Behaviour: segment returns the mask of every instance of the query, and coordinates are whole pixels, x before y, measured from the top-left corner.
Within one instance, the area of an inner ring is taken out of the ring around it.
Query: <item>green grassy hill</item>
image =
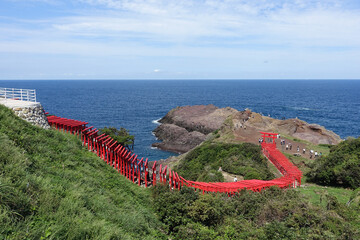
[[[222,143],[207,141],[189,151],[178,163],[175,169],[180,175],[186,179],[197,181],[214,182],[219,182],[224,181],[222,173],[218,171],[219,167],[221,166],[223,170],[229,173],[240,176],[244,176],[244,179],[257,179],[266,180],[273,179],[274,175],[270,171],[268,167],[266,158],[262,155],[260,147],[250,143],[233,144],[231,143]]]
[[[160,239],[164,237],[161,232],[163,225],[157,218],[151,207],[151,190],[138,187],[119,174],[95,155],[83,148],[79,139],[72,135],[63,133],[53,130],[45,130],[32,126],[14,115],[10,110],[0,105],[0,239]]]
[[[335,186],[348,187],[353,189],[360,188],[360,138],[355,139],[350,139],[346,140],[335,146],[331,147],[329,155],[322,157],[316,161],[312,165],[312,170],[308,174],[309,180],[322,185],[330,185]]]
[[[232,197],[219,194],[202,194],[188,188],[183,188],[179,191],[169,191],[167,187],[158,187],[154,190],[154,205],[161,219],[168,227],[167,231],[172,239],[250,239],[287,239],[359,239],[360,215],[360,208],[359,201],[348,206],[331,193],[323,194],[319,203],[312,199],[300,189],[280,189],[273,187],[259,193],[244,190]]]
[[[183,188],[179,191],[170,191],[166,188],[157,187],[153,193],[154,205],[161,220],[167,227],[167,233],[174,239],[360,239],[360,190],[354,190],[309,184],[304,176],[302,187],[295,189],[288,189],[282,190],[274,187],[258,193],[249,191],[242,191],[234,196],[230,197],[220,194],[202,194],[191,189]],[[226,133],[225,137],[216,130],[211,138],[187,153],[171,159],[171,168],[187,179],[201,181],[222,181],[224,176],[217,170],[221,166],[225,172],[243,176],[247,179],[272,179],[277,171],[261,154],[260,147],[253,144],[233,140],[229,142],[223,139],[234,139],[232,133]],[[311,172],[311,167],[314,160],[287,154],[287,157],[305,173]],[[323,153],[329,153],[329,146],[317,145],[313,149],[321,149]],[[351,152],[357,154],[357,148],[353,146]]]
[[[243,191],[232,197],[219,194],[202,194],[186,187],[179,191],[170,191],[167,186],[161,186],[151,189],[140,188],[123,177],[94,154],[86,150],[75,136],[52,130],[44,130],[33,126],[18,118],[8,109],[0,105],[0,239],[185,239],[360,239],[360,190],[324,187],[316,185],[309,185],[304,188],[282,190],[274,188],[258,193]],[[219,161],[209,162],[209,159],[222,159],[221,163],[229,172],[246,170],[250,168],[266,168],[260,156],[258,147],[250,145],[214,144],[209,143],[190,154],[187,162],[181,162],[183,175],[201,174],[193,178],[205,178],[218,168]],[[347,152],[357,152],[358,147],[354,147],[344,147]],[[203,168],[195,162],[208,163],[208,166]]]

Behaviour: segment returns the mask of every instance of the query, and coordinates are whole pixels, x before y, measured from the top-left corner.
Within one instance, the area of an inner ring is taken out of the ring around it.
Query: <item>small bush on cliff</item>
[[[105,127],[100,129],[99,128],[99,133],[108,135],[111,137],[120,144],[127,148],[129,150],[133,150],[134,146],[134,142],[135,138],[133,135],[130,135],[128,130],[122,127],[119,129],[118,129],[114,127]]]
[[[312,167],[312,169],[307,175],[310,181],[324,185],[331,185],[336,186],[349,187],[353,189],[360,187],[360,138],[355,139],[349,139],[344,141],[337,145],[332,147],[328,156],[322,157],[315,161]]]
[[[216,170],[221,166],[224,171],[237,175],[242,175],[246,179],[260,179],[264,180],[271,179],[274,177],[267,167],[267,160],[262,156],[260,147],[250,143],[236,144],[216,143],[206,142],[204,143],[188,153],[186,157],[181,161],[176,169],[180,175],[187,179],[201,181],[215,182],[216,181],[224,181],[222,174]]]

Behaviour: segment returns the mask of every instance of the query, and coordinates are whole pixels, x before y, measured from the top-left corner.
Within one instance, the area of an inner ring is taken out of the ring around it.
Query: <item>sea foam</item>
[[[160,117],[159,119],[153,120],[152,123],[159,125],[162,123],[158,122],[162,119]]]

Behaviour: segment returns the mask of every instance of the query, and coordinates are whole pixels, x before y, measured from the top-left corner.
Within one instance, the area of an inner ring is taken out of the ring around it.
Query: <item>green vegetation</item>
[[[158,219],[151,206],[151,190],[140,188],[121,176],[94,154],[82,147],[80,140],[76,136],[52,130],[44,130],[33,126],[18,118],[8,109],[0,105],[0,239],[163,239],[162,229],[163,225]]]
[[[120,175],[95,155],[84,148],[79,140],[73,135],[52,130],[45,130],[34,127],[17,117],[7,108],[0,106],[0,239],[360,239],[360,188],[356,189],[359,178],[359,139],[348,140],[331,148],[329,155],[316,160],[309,177],[314,181],[320,176],[331,176],[330,184],[352,187],[356,190],[310,185],[301,188],[282,190],[273,187],[260,193],[243,191],[231,197],[221,194],[202,194],[187,187],[171,191],[164,184],[150,189],[140,188]],[[217,181],[223,180],[221,173],[217,171],[220,166],[227,172],[252,178],[272,179],[267,160],[262,156],[258,146],[246,143],[240,144],[206,142],[187,154],[176,167],[181,176],[193,180]],[[304,158],[293,157],[293,161],[298,165],[303,165]],[[304,162],[307,170],[313,165],[309,162]]]
[[[204,143],[188,153],[185,158],[181,160],[177,166],[176,171],[183,177],[190,180],[213,182],[218,181],[224,181],[222,173],[218,171],[220,165],[224,171],[232,174],[244,176],[244,179],[260,179],[265,180],[274,178],[274,175],[269,170],[267,166],[267,161],[261,153],[261,150],[259,146],[249,143],[236,144],[203,142]]]
[[[302,179],[302,183],[306,183],[307,181],[307,175],[306,175],[310,170],[311,172],[311,167],[314,161],[315,161],[314,157],[313,159],[309,159],[302,156],[295,156],[292,154],[288,154],[290,153],[283,152],[284,155],[295,165],[302,171],[303,175]]]
[[[339,186],[344,187],[349,187],[355,189],[360,187],[360,138],[355,139],[350,139],[346,140],[335,146],[331,147],[329,155],[320,158],[315,161],[312,166],[312,169],[307,175],[310,181],[323,185]]]
[[[128,130],[122,127],[119,129],[114,128],[116,127],[104,127],[106,128],[99,129],[99,133],[108,135],[120,144],[127,148],[129,150],[133,150],[134,146],[134,142],[135,138],[133,135],[130,135]]]
[[[313,184],[307,184],[305,185],[307,186],[296,189],[298,191],[302,194],[309,198],[309,201],[313,204],[318,205],[324,207],[326,207],[326,202],[325,200],[327,196],[331,195],[336,197],[340,204],[347,204],[352,195],[354,191],[348,189],[332,187],[326,187]]]
[[[274,187],[258,193],[243,191],[236,195],[229,198],[227,195],[215,194],[202,194],[191,189],[184,188],[180,191],[170,191],[165,187],[156,187],[153,194],[154,205],[162,222],[166,224],[168,233],[172,239],[360,239],[360,188],[353,191],[349,189],[319,186],[314,184],[307,184],[303,188],[281,190]],[[224,171],[238,175],[243,175],[249,179],[246,175],[251,168],[266,179],[273,178],[273,174],[267,175],[270,171],[274,173],[278,170],[267,161],[263,161],[259,147],[255,145],[246,143],[242,144],[230,143],[232,133],[225,132],[226,139],[223,132],[215,131],[212,135],[212,139],[199,146],[182,157],[176,166],[180,175],[190,180],[205,181],[223,181],[222,177],[217,170],[221,166]],[[309,173],[315,162],[325,158],[309,159],[303,157],[287,154],[285,155],[305,173]],[[309,149],[331,156],[330,149],[334,149],[329,145],[314,145],[310,143],[304,142]],[[346,151],[359,155],[354,149],[360,149],[354,146]],[[302,183],[307,182],[305,176]],[[261,179],[260,175],[253,178]]]
[[[249,192],[244,190],[232,197],[219,194],[202,194],[185,187],[180,191],[169,191],[167,187],[158,186],[153,190],[154,205],[160,218],[167,226],[167,233],[174,239],[359,239],[360,218],[359,214],[360,208],[359,201],[355,204],[348,206],[338,201],[334,195],[328,194],[324,196],[322,205],[312,204],[308,197],[295,189],[282,190],[273,187],[260,193]]]

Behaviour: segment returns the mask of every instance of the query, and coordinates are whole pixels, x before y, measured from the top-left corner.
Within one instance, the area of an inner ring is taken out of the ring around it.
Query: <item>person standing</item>
[[[234,182],[237,182],[238,180],[236,176],[235,175]]]

